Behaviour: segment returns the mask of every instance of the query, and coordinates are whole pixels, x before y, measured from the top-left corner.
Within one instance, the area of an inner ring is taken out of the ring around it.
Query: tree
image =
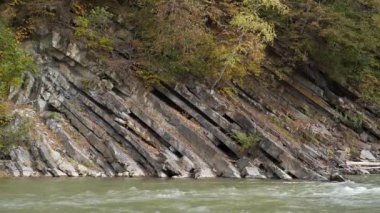
[[[216,49],[217,57],[220,61],[223,67],[218,78],[212,86],[212,90],[225,76],[228,80],[237,77],[243,77],[249,73],[259,74],[260,70],[260,66],[265,54],[265,45],[272,43],[276,35],[274,29],[274,25],[266,21],[259,15],[262,10],[273,10],[278,13],[283,14],[287,14],[288,8],[278,0],[245,0],[237,6],[237,12],[230,21],[223,33],[227,39],[222,40],[220,46]]]
[[[380,106],[380,62],[379,58],[380,52],[380,28],[379,26],[380,2],[375,0],[318,1],[308,0],[309,1],[298,0],[286,2],[291,11],[285,19],[281,20],[276,20],[278,28],[278,44],[286,48],[287,53],[294,52],[294,58],[288,56],[284,59],[280,59],[285,63],[279,66],[286,66],[286,64],[309,65],[315,70],[321,71],[331,78],[344,86],[348,86],[360,92],[362,100],[369,102],[376,103]]]
[[[197,0],[150,1],[137,1],[138,8],[134,15],[133,23],[138,25],[136,32],[138,40],[141,45],[138,49],[138,60],[148,69],[140,72],[145,78],[150,79],[153,75],[163,80],[175,81],[184,76],[195,77],[211,82],[214,78],[213,88],[222,80],[229,80],[233,78],[240,78],[249,73],[258,73],[261,61],[264,56],[264,50],[266,45],[271,43],[275,35],[273,25],[260,17],[261,10],[272,10],[282,14],[286,13],[287,7],[278,0],[246,0],[237,3],[209,2]],[[218,24],[214,25],[207,22],[214,22]]]
[[[20,85],[22,82],[22,76],[25,71],[30,70],[30,71],[35,70],[35,66],[31,57],[20,47],[19,42],[15,39],[13,34],[10,28],[6,27],[1,21],[0,23],[0,95],[2,96],[6,95],[9,91],[10,87]]]

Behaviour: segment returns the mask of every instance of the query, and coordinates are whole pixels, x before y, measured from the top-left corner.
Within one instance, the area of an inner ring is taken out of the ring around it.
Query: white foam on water
[[[361,186],[353,187],[347,186],[343,186],[345,187],[341,187],[337,188],[330,192],[330,195],[333,196],[348,196],[365,195],[367,194],[372,195],[380,195],[380,187],[373,187],[373,188]]]
[[[199,206],[197,207],[191,208],[186,211],[188,212],[203,213],[211,212],[209,208],[205,206]]]
[[[130,187],[129,190],[132,191],[137,191],[138,189],[137,188],[133,186],[134,187]]]
[[[9,202],[0,203],[0,209],[25,209],[38,206],[42,206],[46,203],[40,202],[28,201],[28,202],[17,200],[16,199],[12,202],[7,201]]]
[[[154,195],[155,198],[163,198],[167,199],[171,198],[171,199],[175,198],[179,198],[184,196],[185,194],[185,192],[177,190],[172,190],[174,191],[167,191],[163,193],[159,193]]]

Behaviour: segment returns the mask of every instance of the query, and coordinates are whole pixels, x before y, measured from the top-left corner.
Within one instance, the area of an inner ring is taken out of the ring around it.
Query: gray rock
[[[242,174],[245,178],[256,179],[266,179],[266,176],[262,174],[261,174],[260,170],[256,167],[245,167],[242,172]]]
[[[285,103],[280,95],[275,92],[277,88],[265,89],[253,76],[254,88],[236,83],[237,97],[222,97],[217,90],[209,92],[210,88],[192,81],[190,85],[178,84],[174,87],[166,86],[155,88],[154,92],[150,91],[134,76],[127,73],[117,73],[112,69],[104,69],[95,60],[90,63],[84,48],[64,34],[65,30],[54,31],[48,37],[46,29],[36,29],[42,38],[38,41],[26,41],[27,45],[42,70],[38,77],[27,75],[23,85],[12,89],[10,99],[19,103],[37,103],[41,112],[53,108],[64,116],[57,122],[45,115],[47,129],[36,119],[34,129],[40,130],[35,141],[30,141],[27,148],[14,150],[11,154],[12,161],[0,165],[15,176],[30,176],[34,171],[44,175],[63,176],[91,176],[96,177],[115,176],[128,176],[189,177],[202,178],[219,176],[224,177],[269,178],[276,177],[287,180],[294,178],[313,180],[327,180],[326,167],[327,157],[323,150],[331,146],[326,144],[294,143],[292,137],[283,133],[284,128],[293,131],[298,121],[309,122],[311,134],[319,133],[323,141],[342,141],[347,132],[344,128],[338,128],[328,116],[336,112],[325,101],[331,99],[349,109],[357,107],[351,101],[340,98],[328,89],[327,82],[323,81],[323,76],[311,77],[316,84],[297,75],[294,79],[300,88],[305,90]],[[253,132],[257,130],[264,138],[251,153],[255,160],[245,157],[245,153],[231,136],[232,130]],[[129,52],[127,41],[131,39],[131,33],[122,26],[114,26],[114,35],[120,39],[112,57],[127,69],[134,66],[132,61],[123,61]],[[379,149],[369,144],[377,142],[376,118],[367,118],[373,115],[367,115],[363,122],[365,129],[369,129],[370,134],[362,133],[359,138],[375,150]],[[333,160],[335,166],[349,159],[342,147],[335,145],[340,148]],[[322,118],[318,121],[311,119],[311,115],[321,115],[319,108],[312,107],[303,98],[308,98],[324,109]],[[362,154],[363,160],[375,160],[374,153],[365,150]],[[267,120],[271,116],[280,120],[281,124],[276,128]],[[354,167],[351,172],[357,174],[368,173]],[[296,105],[306,110],[304,115],[298,111]],[[295,123],[281,117],[283,112]],[[290,83],[288,89],[301,90]],[[290,103],[303,95],[299,103]],[[308,97],[307,90],[318,96]],[[91,84],[85,84],[85,80],[90,80]]]
[[[79,49],[77,44],[73,43],[70,43],[67,48],[66,56],[67,56],[76,61],[79,62],[81,58],[80,57],[80,49]]]
[[[46,109],[47,103],[47,102],[40,98],[37,100],[37,102],[38,108],[40,112],[42,112]]]
[[[360,139],[364,142],[367,142],[369,138],[369,136],[366,132],[362,132],[360,135]]]
[[[31,92],[35,83],[35,79],[28,71],[25,75],[23,84],[23,88],[18,94],[17,100],[15,101],[17,105],[18,104],[24,104],[28,103]]]
[[[259,145],[261,149],[270,155],[279,162],[280,162],[281,167],[287,172],[288,172],[296,177],[300,179],[324,181],[328,179],[326,178],[321,175],[310,169],[305,165],[295,158],[287,151],[278,144],[276,142],[268,140],[269,139],[265,139],[261,141]]]
[[[9,172],[13,177],[20,177],[21,175],[20,171],[19,170],[16,166],[15,162],[11,161],[7,161],[5,165]]]
[[[216,177],[215,173],[210,169],[207,167],[203,167],[205,168],[198,168],[193,171],[195,171],[194,176],[195,179],[209,178],[213,178]]]
[[[42,141],[35,141],[35,145],[37,148],[42,159],[47,166],[47,171],[51,173],[53,176],[57,177],[66,176],[66,174],[61,171],[57,168],[57,164],[56,162],[60,160],[60,156],[58,152],[54,151],[47,142],[46,136],[42,136]]]
[[[76,170],[77,170],[79,175],[82,176],[87,176],[90,172],[87,167],[84,166],[80,164],[77,164],[76,166]]]
[[[338,173],[333,173],[330,177],[330,181],[341,182],[347,181],[346,180],[343,176]]]
[[[312,147],[305,144],[302,144],[303,151],[302,149],[302,151],[306,153],[308,155],[314,158],[320,157],[319,156],[318,150],[317,152],[313,147],[312,149]]]
[[[0,178],[3,177],[7,177],[11,176],[11,175],[8,169],[7,165],[9,161],[7,160],[0,160]]]
[[[371,173],[369,171],[365,169],[359,168],[359,171],[361,175],[368,175]]]
[[[14,149],[10,152],[11,159],[15,162],[15,164],[16,168],[20,171],[20,175],[26,177],[36,176],[37,174],[38,173],[34,171],[32,167],[32,160],[30,155],[28,151],[23,147],[18,147]]]
[[[252,162],[247,158],[244,157],[238,160],[240,161],[237,162],[237,166],[242,176],[242,177],[246,178],[255,179],[266,179],[266,176],[262,174],[261,173],[259,169],[259,168],[256,167],[253,162]]]
[[[360,158],[364,160],[376,161],[376,159],[372,153],[368,150],[362,150],[360,154]]]
[[[336,158],[337,158],[339,162],[343,162],[343,164],[350,159],[350,148],[348,147],[347,146],[345,150],[338,150],[336,153]]]
[[[120,118],[115,118],[114,120],[120,124],[122,125],[126,125],[128,123],[126,121]]]
[[[35,28],[34,32],[38,35],[42,37],[43,36],[45,36],[49,34],[49,28],[46,26],[42,24],[39,24],[35,26]]]
[[[51,95],[51,93],[50,93],[46,91],[47,92],[42,93],[42,95],[41,95],[44,100],[47,101],[48,101]]]
[[[52,33],[52,47],[57,48],[55,49],[59,49],[62,48],[59,43],[60,43],[61,39],[61,35],[58,32],[54,31]]]
[[[80,145],[72,139],[71,136],[64,131],[61,125],[52,119],[48,119],[46,123],[46,124],[50,130],[51,129],[57,136],[60,140],[60,141],[63,145],[68,156],[69,156],[80,163],[88,165],[92,165],[92,162],[85,152],[84,154],[84,149],[78,146]]]
[[[138,177],[145,176],[145,174],[144,172],[138,164],[129,156],[127,154],[119,145],[112,143],[114,142],[109,141],[107,144],[113,156],[117,163],[118,163],[124,167],[124,173],[126,172],[132,177]]]
[[[292,180],[293,178],[280,168],[273,163],[272,162],[268,162],[265,164],[263,165],[266,165],[266,168],[276,175],[279,178],[283,180]]]

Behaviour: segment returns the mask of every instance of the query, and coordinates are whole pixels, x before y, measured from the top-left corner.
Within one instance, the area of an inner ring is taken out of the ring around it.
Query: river
[[[0,212],[26,212],[30,213],[37,212],[67,213],[82,212],[158,212],[162,213],[181,212],[276,212],[380,212],[380,176],[364,176],[360,177],[353,177],[354,181],[342,183],[329,183],[294,181],[289,182],[269,180],[265,181],[255,180],[210,179],[206,180],[177,179],[169,180],[157,179],[91,178],[58,178],[0,179]]]

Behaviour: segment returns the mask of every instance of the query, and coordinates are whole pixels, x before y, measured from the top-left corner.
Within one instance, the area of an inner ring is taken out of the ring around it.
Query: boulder
[[[330,181],[339,182],[343,182],[347,180],[343,177],[343,176],[338,173],[333,173],[330,177]]]
[[[360,154],[360,158],[363,160],[376,161],[376,159],[372,153],[368,150],[362,150]]]
[[[244,157],[238,160],[240,161],[237,162],[237,166],[242,176],[242,177],[252,179],[266,179],[266,176],[261,173],[259,168],[254,165],[252,161],[251,162],[249,158]]]
[[[246,167],[242,170],[242,174],[245,178],[254,179],[266,179],[266,176],[262,174],[261,173],[259,169],[259,168],[252,166],[254,167]]]

